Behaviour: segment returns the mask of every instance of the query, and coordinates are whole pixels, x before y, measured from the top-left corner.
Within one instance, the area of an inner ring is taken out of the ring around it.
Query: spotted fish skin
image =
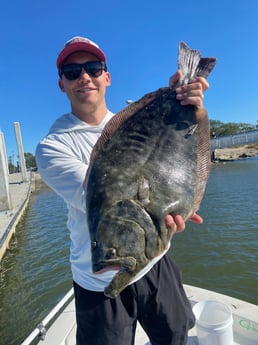
[[[199,51],[192,50],[182,41],[179,49],[179,67],[182,71],[182,77],[179,83],[173,87],[162,88],[145,96],[138,101],[130,105],[112,118],[106,126],[92,153],[86,181],[87,189],[86,199],[87,217],[92,244],[92,268],[94,273],[114,266],[121,268],[104,291],[108,297],[115,298],[148,263],[167,249],[172,235],[165,225],[165,216],[169,214],[174,215],[180,214],[187,221],[198,209],[204,193],[209,173],[210,163],[210,142],[209,123],[207,111],[193,106],[182,106],[176,98],[175,87],[189,82],[197,76],[207,77],[217,61],[213,58],[201,58]]]

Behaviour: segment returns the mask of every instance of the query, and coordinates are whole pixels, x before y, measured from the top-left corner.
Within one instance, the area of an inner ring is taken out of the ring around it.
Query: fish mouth
[[[103,260],[93,264],[93,272],[97,274],[103,273],[107,271],[122,271],[120,270],[134,271],[137,263],[135,258],[128,256],[130,257],[125,257],[113,259]]]

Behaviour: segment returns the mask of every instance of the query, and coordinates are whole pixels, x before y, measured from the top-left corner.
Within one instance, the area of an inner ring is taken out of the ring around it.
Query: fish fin
[[[187,84],[192,80],[198,76],[206,78],[215,66],[217,59],[210,57],[205,58],[201,58],[201,54],[200,51],[191,49],[185,42],[180,42],[179,48],[178,59],[178,67],[181,71],[182,75],[179,82],[176,86]]]
[[[196,76],[200,76],[206,78],[207,78],[211,71],[212,71],[216,64],[217,60],[216,58],[208,57],[206,58],[201,58],[197,67],[196,72]]]
[[[93,149],[91,153],[90,162],[90,166],[97,155],[99,151],[101,151],[106,142],[110,140],[119,127],[129,118],[135,114],[135,113],[143,108],[153,101],[157,97],[169,88],[167,86],[156,91],[146,94],[139,100],[129,104],[129,105],[120,111],[108,121],[104,128],[100,137],[95,144]]]
[[[178,67],[181,71],[182,75],[179,82],[182,86],[182,84],[187,84],[194,78],[196,69],[198,65],[201,58],[200,52],[197,50],[192,50],[188,45],[183,42],[180,42],[178,56]]]

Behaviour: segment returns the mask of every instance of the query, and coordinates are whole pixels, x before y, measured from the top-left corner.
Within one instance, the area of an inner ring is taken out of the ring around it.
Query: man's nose
[[[84,68],[82,68],[81,73],[79,77],[79,78],[90,79],[90,76]]]

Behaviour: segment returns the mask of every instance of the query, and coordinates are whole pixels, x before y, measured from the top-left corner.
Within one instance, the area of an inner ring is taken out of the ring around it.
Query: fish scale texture
[[[175,215],[180,214],[186,221],[198,209],[204,194],[210,168],[210,136],[208,115],[206,109],[198,109],[193,106],[181,106],[176,97],[175,89],[177,86],[161,88],[144,96],[138,101],[133,103],[113,117],[106,125],[92,152],[91,159],[86,181],[87,187],[86,203],[87,207],[87,219],[92,242],[92,260],[94,273],[113,266],[121,268],[104,292],[110,297],[116,297],[149,262],[162,253],[168,246],[171,239],[171,234],[166,227],[164,220],[167,214]],[[206,77],[215,65],[216,59],[210,58],[201,58],[200,53],[181,43],[179,54],[179,67],[184,72],[180,85],[190,81],[198,75]]]

